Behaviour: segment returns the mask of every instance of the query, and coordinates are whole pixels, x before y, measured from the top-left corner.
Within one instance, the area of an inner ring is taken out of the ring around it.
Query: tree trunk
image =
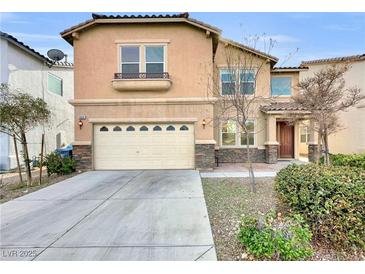
[[[30,185],[31,187],[32,180],[32,176],[30,167],[30,163],[28,150],[26,137],[25,133],[23,133],[21,134],[22,140],[23,151],[24,157],[24,161],[26,169],[27,183],[28,188]]]
[[[321,130],[319,130],[318,133],[318,139],[317,141],[318,145],[316,155],[317,153],[316,158],[316,163],[319,164],[321,156],[322,156],[322,137]]]
[[[248,133],[246,133],[246,139],[247,157],[247,162],[249,166],[248,169],[249,169],[249,173],[252,189],[253,192],[256,193],[256,184],[255,177],[253,169],[253,167],[251,159],[251,155],[249,145],[249,140]]]
[[[44,147],[44,133],[42,134],[41,145],[41,150],[40,161],[39,166],[40,164],[39,177],[39,185],[41,185],[42,181],[42,176],[43,160],[43,155],[44,151],[43,153]]]
[[[19,160],[18,150],[17,147],[17,142],[15,134],[14,136],[13,134],[14,148],[16,156],[17,165],[19,174],[20,182],[22,185],[23,183],[23,181],[21,168]]]
[[[325,132],[323,136],[324,146],[325,154],[324,158],[325,156],[325,163],[326,165],[330,165],[329,149],[328,142],[328,135],[326,129]]]

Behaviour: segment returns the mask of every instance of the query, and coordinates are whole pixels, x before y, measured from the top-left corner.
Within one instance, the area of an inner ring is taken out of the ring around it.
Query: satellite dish
[[[61,50],[55,49],[51,49],[47,52],[47,56],[52,60],[56,62],[62,60],[64,58],[64,54]]]

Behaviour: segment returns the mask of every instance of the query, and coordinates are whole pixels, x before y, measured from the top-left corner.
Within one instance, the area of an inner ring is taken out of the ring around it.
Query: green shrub
[[[365,153],[361,154],[330,154],[330,161],[333,166],[348,166],[353,167],[360,168],[365,170]],[[320,160],[322,164],[323,162],[323,158],[322,156]]]
[[[240,225],[239,238],[240,242],[244,245],[247,252],[259,259],[295,260],[302,260],[312,256],[311,237],[311,233],[308,226],[300,215],[295,215],[291,217],[282,218],[277,216],[274,212],[269,212],[264,218],[261,225],[259,219],[251,217],[242,217]]]
[[[314,236],[326,241],[331,244],[336,248],[345,249],[356,247],[365,249],[365,174],[363,170],[344,166],[337,166],[339,167],[310,164],[306,165],[291,165],[281,171],[277,174],[275,186],[281,200],[291,208],[296,213],[302,214],[311,227]]]
[[[60,175],[72,173],[75,169],[75,162],[76,161],[71,158],[67,157],[63,157],[57,153],[53,152],[52,152],[45,157],[45,166],[47,167],[47,171],[48,175],[49,176],[53,174],[58,174]]]

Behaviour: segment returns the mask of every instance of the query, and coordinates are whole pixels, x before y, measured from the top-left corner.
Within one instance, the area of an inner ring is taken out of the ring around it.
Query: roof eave
[[[67,41],[68,43],[73,44],[72,33],[77,32],[92,26],[96,24],[132,24],[153,23],[186,23],[214,34],[220,35],[221,30],[210,26],[203,25],[196,20],[189,18],[126,18],[120,19],[116,18],[110,19],[106,19],[95,19],[89,20],[81,24],[66,30],[60,33],[61,37]]]
[[[43,62],[49,63],[50,61],[50,60],[43,56],[38,53],[36,53],[29,49],[25,46],[7,37],[3,37],[2,35],[2,38],[6,40],[17,47],[18,47],[25,51],[29,54],[36,58],[37,59]]]
[[[277,69],[273,68],[275,69],[271,70],[272,73],[276,73],[291,72],[297,72],[306,71],[310,68],[304,68],[288,69]]]
[[[273,65],[277,63],[279,59],[278,58],[260,51],[244,45],[226,38],[220,38],[220,42],[221,41],[230,45],[241,49],[252,53],[263,58],[267,59],[271,60],[270,61]]]
[[[262,112],[268,114],[288,114],[286,113],[295,114],[303,114],[308,115],[312,113],[310,111],[300,110],[267,110],[261,109]]]

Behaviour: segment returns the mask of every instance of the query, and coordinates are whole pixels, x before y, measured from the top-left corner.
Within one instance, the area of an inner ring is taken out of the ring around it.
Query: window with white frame
[[[274,96],[290,96],[292,92],[292,78],[290,77],[272,77],[271,80],[271,95]]]
[[[128,74],[126,73],[136,74],[140,73],[140,47],[138,46],[122,46],[121,49],[121,72]]]
[[[160,77],[166,70],[166,45],[146,45],[142,44],[140,45],[120,45],[120,72],[124,74],[132,74],[146,73],[147,78]]]
[[[247,120],[246,125],[247,133],[243,130],[239,124],[234,121],[228,121],[224,123],[223,124],[221,130],[221,142],[222,146],[246,146],[247,142],[247,135],[248,137],[248,143],[251,147],[255,145],[255,122],[252,120]]]
[[[246,127],[247,133],[245,133],[242,129],[241,132],[240,136],[241,140],[241,145],[247,145],[247,141],[250,146],[253,146],[255,143],[255,128],[254,121],[251,120],[246,122]]]
[[[50,73],[48,73],[47,86],[48,91],[61,96],[63,95],[63,83],[61,78],[54,75]]]
[[[235,93],[235,87],[236,77],[234,71],[227,69],[222,69],[220,70],[221,86],[221,94],[224,95],[231,95]]]
[[[221,87],[221,95],[233,95],[236,91],[235,86],[236,88],[236,82],[239,86],[240,94],[252,95],[255,91],[255,71],[251,69],[247,69],[243,70],[243,69],[238,70],[232,69],[220,69]]]
[[[310,134],[309,130],[307,126],[301,126],[300,129],[300,142],[303,143],[308,143],[310,139]]]
[[[255,90],[255,74],[254,70],[249,69],[251,70],[246,69],[248,70],[241,70],[240,73],[240,90],[241,94],[251,95],[254,94]]]
[[[160,74],[164,72],[164,64],[165,66],[164,57],[164,46],[158,45],[155,45],[151,46],[145,46],[145,59],[146,73],[149,74]]]

